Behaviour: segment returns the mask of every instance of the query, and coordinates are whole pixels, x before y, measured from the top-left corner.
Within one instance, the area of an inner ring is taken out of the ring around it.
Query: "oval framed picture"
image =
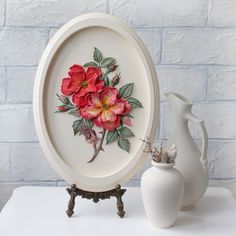
[[[158,82],[154,66],[147,50],[137,34],[124,23],[117,18],[103,14],[87,14],[76,18],[64,25],[54,36],[46,47],[38,67],[34,90],[33,105],[35,124],[40,143],[48,160],[57,173],[70,184],[75,184],[80,189],[97,192],[110,190],[130,179],[144,162],[146,155],[143,151],[146,145],[141,140],[149,137],[153,142],[158,125],[160,103]]]

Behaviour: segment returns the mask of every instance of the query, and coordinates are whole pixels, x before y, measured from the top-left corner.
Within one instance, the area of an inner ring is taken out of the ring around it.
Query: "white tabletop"
[[[75,212],[73,218],[68,218],[65,213],[69,196],[63,187],[22,187],[15,190],[13,195],[5,206],[0,214],[0,236],[76,236],[80,235],[85,236],[103,235],[122,236],[132,235],[133,236],[152,236],[157,235],[166,236],[185,235],[192,236],[196,235],[201,236],[232,236],[236,236],[236,202],[229,190],[222,188],[208,188],[207,192],[203,199],[198,203],[195,209],[187,212],[180,212],[176,223],[172,228],[166,229],[154,229],[148,222],[145,216],[139,188],[128,188],[124,196],[124,201],[126,214],[123,220],[116,215],[116,198],[106,199],[96,204],[89,200],[77,198]]]

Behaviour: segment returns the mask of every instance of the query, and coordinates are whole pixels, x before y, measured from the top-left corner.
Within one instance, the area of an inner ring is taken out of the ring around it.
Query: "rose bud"
[[[63,112],[67,111],[68,109],[63,105],[59,106],[58,107],[58,111]]]
[[[117,85],[119,83],[121,76],[120,78],[120,74],[116,74],[112,79],[111,83],[111,87],[112,85],[113,87]]]
[[[127,126],[132,126],[131,120],[128,116],[124,116],[122,120],[124,124],[129,125]]]

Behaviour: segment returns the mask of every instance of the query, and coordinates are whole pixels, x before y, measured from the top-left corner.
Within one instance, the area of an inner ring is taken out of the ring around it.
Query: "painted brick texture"
[[[142,0],[132,0],[128,1],[124,0],[110,0],[110,6],[111,14],[119,17],[127,21],[130,25],[140,27],[168,27],[191,26],[204,26],[207,16],[208,1],[202,0],[174,0],[170,1],[160,0],[150,0],[146,1]]]
[[[209,65],[213,64],[224,65],[236,65],[236,30],[232,29],[208,29],[172,29],[164,30],[163,39],[163,63],[168,64],[188,64],[195,65],[204,64]]]
[[[5,0],[0,0],[0,26],[4,25],[5,19]]]
[[[6,19],[6,24],[10,26],[22,26],[45,27],[56,27],[60,26],[68,21],[81,14],[92,12],[106,12],[106,0],[89,0],[91,1],[83,0],[48,0],[44,1],[38,0],[31,1],[27,0],[6,0],[6,12],[7,10]]]
[[[2,28],[0,31],[0,46],[1,50],[0,59],[0,66],[17,66],[21,65],[26,66],[33,66],[37,64],[43,50],[46,45],[48,34],[47,30],[43,29],[21,28]]]
[[[65,182],[61,179],[49,165],[39,145],[33,124],[32,107],[32,95],[35,71],[41,55],[48,41],[58,29],[62,25],[71,19],[84,13],[95,12],[101,12],[120,17],[135,29],[148,48],[155,64],[158,76],[161,93],[161,107],[160,128],[156,138],[156,144],[169,138],[170,127],[170,106],[166,99],[164,94],[170,91],[174,91],[182,94],[194,102],[193,111],[199,118],[204,119],[209,135],[209,150],[208,154],[210,180],[216,185],[222,185],[223,182],[236,181],[236,94],[236,1],[230,0],[174,0],[170,1],[162,0],[60,0],[46,1],[34,0],[0,0],[0,208],[6,201],[15,187],[26,185],[38,185],[65,186]],[[142,169],[126,184],[130,186],[139,185],[139,181],[144,170],[151,165],[148,159]],[[193,136],[198,145],[201,145],[199,131],[194,125],[190,124]]]
[[[209,5],[209,17],[208,22],[209,26],[222,27],[235,27],[236,25],[236,13],[235,15],[236,9],[236,1],[230,0],[210,0]]]

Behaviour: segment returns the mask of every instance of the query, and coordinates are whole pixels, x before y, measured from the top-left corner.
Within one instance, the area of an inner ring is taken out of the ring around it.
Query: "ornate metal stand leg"
[[[69,203],[68,204],[68,208],[66,212],[69,218],[70,217],[74,214],[75,200],[75,199],[77,196],[81,196],[82,198],[91,199],[96,203],[100,201],[99,200],[109,199],[111,197],[116,197],[117,199],[117,207],[118,211],[117,214],[122,218],[124,217],[125,213],[124,209],[124,205],[122,199],[123,194],[126,192],[126,189],[121,189],[121,186],[119,185],[114,189],[108,191],[100,192],[91,192],[80,189],[77,188],[75,184],[74,184],[70,187],[72,188],[67,188],[67,192],[69,193],[70,197]]]
[[[121,187],[119,184],[116,188],[117,194],[116,196],[117,200],[117,207],[118,211],[117,214],[122,218],[123,218],[125,214],[123,200],[122,202],[122,197],[126,190],[127,189],[121,189]]]
[[[69,217],[70,217],[74,214],[75,200],[75,199],[77,195],[77,190],[76,185],[73,184],[71,187],[72,188],[67,188],[67,192],[69,193],[70,197],[69,203],[68,204],[68,208],[66,212],[68,216]]]

